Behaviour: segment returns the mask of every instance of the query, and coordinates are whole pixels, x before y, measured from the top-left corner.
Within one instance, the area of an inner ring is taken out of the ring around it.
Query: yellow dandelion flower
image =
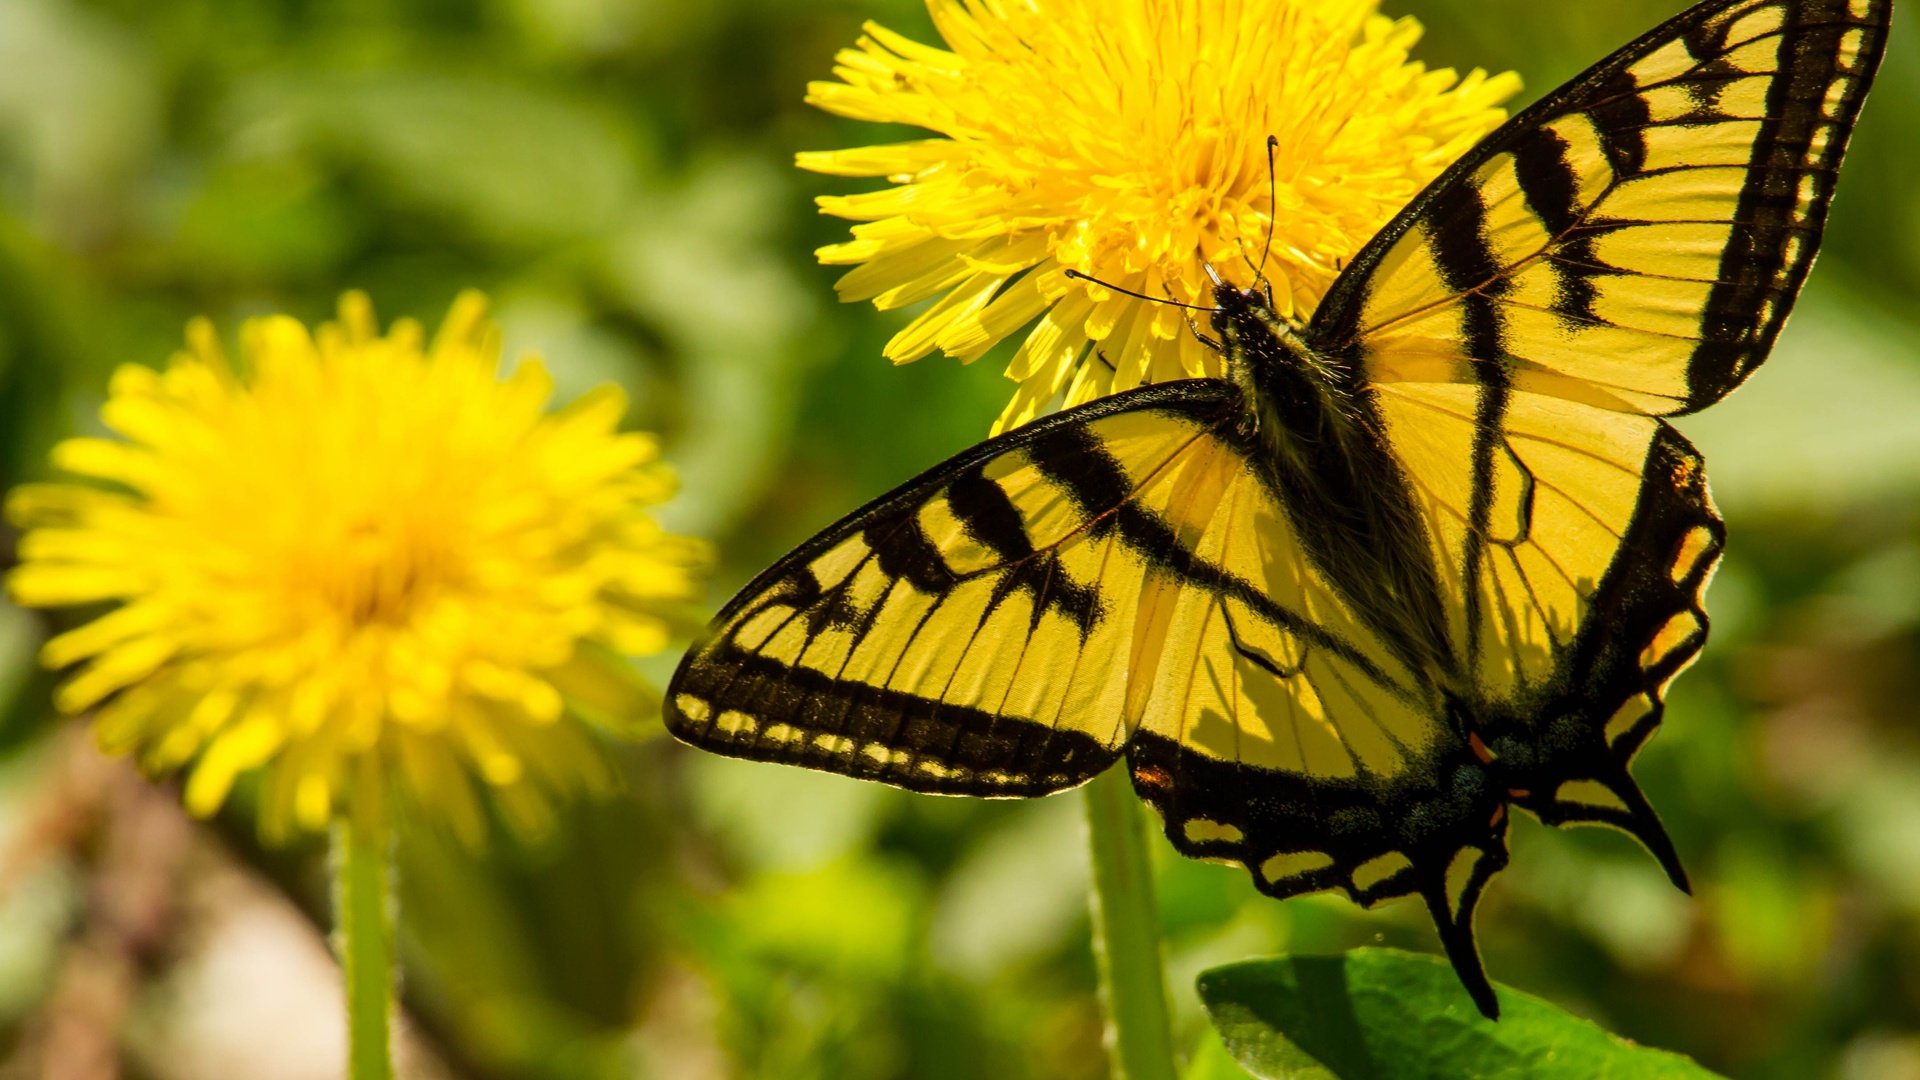
[[[928,0],[934,22],[950,49],[929,47],[870,23],[857,47],[838,54],[834,81],[811,84],[808,102],[849,118],[929,128],[942,138],[798,155],[802,168],[849,177],[887,177],[895,186],[869,193],[821,198],[823,211],[856,221],[851,241],[819,250],[823,264],[860,264],[837,283],[842,300],[870,299],[882,310],[933,300],[885,349],[897,364],[939,349],[967,363],[1035,321],[1006,373],[1021,384],[995,431],[1024,423],[1057,399],[1069,406],[1148,382],[1219,373],[1219,359],[1189,335],[1182,312],[1065,277],[1069,269],[1148,295],[1201,303],[1208,294],[1203,262],[1244,284],[1264,274],[1284,310],[1311,311],[1346,260],[1432,177],[1505,118],[1499,106],[1519,89],[1518,76],[1427,70],[1408,56],[1423,30],[1415,20],[1382,17],[1372,0]],[[1270,201],[1267,159],[1268,136],[1278,140]],[[1272,250],[1258,268],[1270,221],[1277,219]]]
[[[190,767],[184,799],[197,815],[217,810],[239,775],[264,769],[263,822],[269,834],[327,825],[356,783],[378,782],[477,838],[480,790],[491,789],[509,817],[537,831],[556,794],[606,784],[611,773],[585,722],[617,724],[645,702],[619,655],[657,652],[669,643],[669,616],[692,596],[706,546],[662,531],[647,515],[675,486],[651,436],[616,431],[626,401],[607,386],[549,414],[550,376],[533,360],[499,378],[500,339],[477,292],[461,296],[429,344],[419,323],[399,320],[382,337],[364,295],[345,295],[338,320],[313,332],[284,315],[252,320],[243,328],[239,369],[227,362],[209,323],[197,320],[165,372],[130,364],[115,372],[101,417],[120,438],[70,438],[52,452],[56,466],[90,480],[21,486],[6,503],[8,517],[26,530],[7,588],[25,606],[116,603],[110,612],[47,642],[42,659],[52,667],[82,666],[57,692],[57,707],[72,714],[94,709],[99,742],[158,772]]]

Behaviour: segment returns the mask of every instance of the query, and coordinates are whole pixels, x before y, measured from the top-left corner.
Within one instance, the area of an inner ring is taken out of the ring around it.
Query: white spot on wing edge
[[[1622,811],[1629,809],[1611,789],[1598,781],[1587,779],[1576,779],[1563,782],[1554,793],[1553,798],[1556,802],[1578,806],[1594,807]]]
[[[1333,865],[1334,859],[1330,854],[1320,851],[1303,851],[1299,852],[1284,852],[1271,856],[1260,864],[1258,871],[1263,879],[1275,883],[1291,878],[1327,868]]]
[[[1607,722],[1604,729],[1604,738],[1610,746],[1629,732],[1654,710],[1654,699],[1645,693],[1640,693],[1629,698],[1619,706]]]
[[[1413,862],[1404,854],[1397,851],[1390,851],[1368,861],[1355,869],[1351,878],[1356,891],[1365,892],[1411,866]]]
[[[1190,818],[1183,823],[1183,834],[1189,843],[1203,843],[1224,841],[1230,843],[1239,843],[1243,838],[1242,830],[1233,825],[1203,818]]]
[[[1697,525],[1683,537],[1670,570],[1672,583],[1678,586],[1697,571],[1713,542],[1713,532],[1704,525]]]

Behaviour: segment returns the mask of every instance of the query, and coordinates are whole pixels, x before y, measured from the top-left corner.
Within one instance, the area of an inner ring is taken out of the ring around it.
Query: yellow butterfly
[[[1512,119],[1447,170],[1360,251],[1304,326],[1278,316],[1264,292],[1219,284],[1210,319],[1228,376],[1146,386],[1050,416],[967,450],[834,524],[750,582],[681,665],[667,693],[667,725],[682,740],[726,755],[803,765],[934,793],[1032,797],[1083,783],[1125,756],[1135,786],[1183,854],[1244,864],[1261,890],[1278,897],[1337,887],[1364,905],[1411,893],[1427,901],[1450,959],[1482,1012],[1497,1011],[1472,938],[1472,911],[1489,877],[1505,865],[1509,804],[1552,824],[1595,821],[1631,832],[1685,889],[1679,858],[1627,767],[1661,719],[1664,688],[1699,652],[1708,628],[1701,597],[1724,543],[1698,454],[1663,418],[1711,406],[1764,360],[1814,258],[1846,140],[1882,54],[1891,0],[1706,0],[1622,49]]]

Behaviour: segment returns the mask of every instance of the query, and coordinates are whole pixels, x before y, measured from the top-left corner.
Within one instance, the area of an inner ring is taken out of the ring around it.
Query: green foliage
[[[1200,994],[1232,1057],[1262,1080],[1388,1080],[1445,1075],[1579,1080],[1602,1075],[1620,1080],[1706,1080],[1714,1075],[1679,1055],[1635,1045],[1534,996],[1500,987],[1501,1020],[1482,1018],[1461,990],[1449,965],[1432,957],[1382,949],[1358,949],[1339,956],[1279,958],[1238,963],[1203,972],[1197,983]]]

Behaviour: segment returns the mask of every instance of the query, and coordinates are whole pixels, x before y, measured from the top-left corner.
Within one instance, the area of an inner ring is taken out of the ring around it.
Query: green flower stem
[[[1177,1073],[1162,964],[1160,927],[1154,897],[1146,834],[1139,805],[1124,767],[1109,770],[1085,786],[1092,865],[1091,903],[1094,950],[1114,1080],[1174,1080]]]
[[[390,830],[377,784],[360,784],[354,792],[350,818],[334,826],[337,915],[346,993],[349,1039],[349,1077],[353,1080],[392,1080],[390,1026],[395,997],[391,852]]]

